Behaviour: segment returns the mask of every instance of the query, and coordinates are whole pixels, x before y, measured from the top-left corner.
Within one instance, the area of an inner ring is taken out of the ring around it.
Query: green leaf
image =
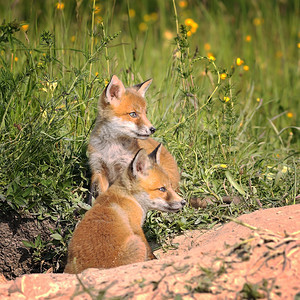
[[[23,197],[17,197],[17,195],[14,199],[14,202],[17,206],[22,207],[26,207],[27,205],[27,201],[24,200]]]
[[[26,197],[30,194],[33,189],[34,188],[30,187],[26,189],[25,190],[22,196],[25,197]]]
[[[227,170],[225,173],[226,176],[231,185],[242,195],[245,196],[245,194],[246,194],[244,190],[233,178],[230,172]]]
[[[277,186],[279,185],[280,181],[280,180],[283,176],[283,174],[280,170],[276,175],[274,185]]]
[[[92,207],[88,204],[83,202],[79,202],[78,205],[79,207],[87,211]]]
[[[34,243],[31,242],[26,240],[23,240],[22,242],[25,247],[29,248],[33,248],[34,247]]]
[[[53,239],[61,241],[63,239],[61,235],[57,233],[52,234],[51,236]]]

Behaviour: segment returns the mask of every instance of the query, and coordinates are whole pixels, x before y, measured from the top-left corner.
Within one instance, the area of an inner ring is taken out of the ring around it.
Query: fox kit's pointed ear
[[[158,164],[160,164],[160,157],[162,145],[161,143],[148,155],[150,159],[151,159]]]
[[[144,176],[148,175],[148,170],[150,166],[150,160],[145,149],[140,149],[136,154],[130,165],[130,168],[132,173],[134,177]]]
[[[105,90],[105,98],[108,104],[109,103],[118,103],[121,97],[125,91],[125,88],[123,84],[119,78],[115,75],[113,75],[110,81]]]
[[[150,79],[142,83],[138,84],[132,87],[137,91],[137,92],[141,94],[142,97],[144,97],[147,90],[151,84],[152,83],[152,79]]]

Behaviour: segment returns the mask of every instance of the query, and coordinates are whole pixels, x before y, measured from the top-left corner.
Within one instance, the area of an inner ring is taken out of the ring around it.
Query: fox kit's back
[[[168,212],[176,212],[184,206],[185,202],[173,189],[169,178],[165,171],[159,166],[161,147],[160,145],[148,156],[144,148],[138,151],[128,166],[108,190],[97,198],[94,205],[86,214],[75,230],[68,249],[68,262],[64,272],[71,273],[78,273],[87,268],[109,268],[132,263],[144,261],[155,258],[147,241],[143,232],[142,227],[147,211],[151,209],[155,209]]]

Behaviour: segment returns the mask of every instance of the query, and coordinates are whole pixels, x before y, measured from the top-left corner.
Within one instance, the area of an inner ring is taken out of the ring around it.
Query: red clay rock
[[[242,225],[232,222],[203,233],[199,231],[188,232],[184,235],[176,238],[174,242],[179,243],[179,249],[166,252],[158,251],[159,260],[125,266],[113,269],[105,270],[89,269],[78,275],[60,274],[39,274],[25,275],[15,280],[0,284],[0,299],[71,299],[91,299],[101,293],[107,298],[119,296],[131,299],[159,299],[166,298],[173,299],[178,295],[179,299],[243,299],[254,295],[271,299],[293,299],[296,294],[300,292],[300,205],[294,205],[285,207],[262,210],[239,217],[238,220],[260,229],[250,229],[248,225]]]

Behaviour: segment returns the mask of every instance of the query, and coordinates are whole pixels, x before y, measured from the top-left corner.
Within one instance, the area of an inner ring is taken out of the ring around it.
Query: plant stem
[[[105,57],[107,65],[107,72],[109,78],[110,76],[110,71],[109,62],[108,49],[106,45],[105,47]],[[103,39],[107,38],[106,37],[105,31],[104,29],[104,25],[102,21],[102,24],[100,25],[102,25]]]
[[[91,47],[90,54],[91,58],[93,54],[94,42],[94,29],[95,13],[95,2],[97,1],[93,0],[92,17],[91,34]],[[90,65],[89,80],[91,80],[92,66],[92,61]]]

